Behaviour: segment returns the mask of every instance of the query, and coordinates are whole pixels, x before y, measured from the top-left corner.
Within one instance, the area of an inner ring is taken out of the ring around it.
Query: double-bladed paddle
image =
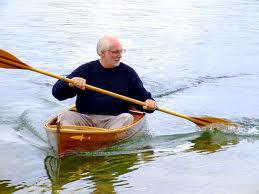
[[[23,62],[13,55],[8,52],[1,49],[0,50],[0,68],[15,69],[24,69],[33,71],[42,74],[58,79],[62,80],[69,83],[73,83],[73,81],[72,80],[62,76],[53,74],[49,72],[43,71],[30,66]],[[213,117],[195,117],[189,116],[171,111],[157,106],[156,110],[172,115],[186,119],[196,124],[200,127],[201,127],[217,123],[227,125],[235,125],[235,123],[225,119]],[[108,95],[117,98],[142,106],[146,105],[145,104],[144,102],[131,98],[112,92],[93,86],[86,84],[85,83],[85,87],[90,90]]]

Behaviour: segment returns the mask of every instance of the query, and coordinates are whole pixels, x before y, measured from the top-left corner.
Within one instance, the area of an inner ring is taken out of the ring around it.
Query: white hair
[[[116,39],[119,39],[117,38],[119,37],[115,36],[106,35],[101,38],[99,40],[97,44],[97,49],[96,47],[97,53],[100,57],[103,50],[104,51],[105,51],[110,49],[112,45],[112,41]]]

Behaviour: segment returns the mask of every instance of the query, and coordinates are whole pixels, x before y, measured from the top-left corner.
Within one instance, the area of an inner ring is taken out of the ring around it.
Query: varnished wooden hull
[[[59,127],[56,122],[58,117],[53,118],[44,125],[44,127],[46,130],[49,142],[52,147],[57,153],[59,158],[69,155],[84,152],[95,151],[102,148],[107,147],[120,141],[127,139],[132,136],[142,128],[145,118],[145,114],[134,113],[134,122],[130,125],[117,129],[109,129],[99,128],[84,126],[63,126]]]

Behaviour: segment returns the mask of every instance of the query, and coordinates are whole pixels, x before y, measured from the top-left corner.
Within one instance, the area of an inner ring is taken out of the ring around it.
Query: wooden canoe
[[[57,122],[57,116],[51,119],[44,124],[48,138],[50,146],[54,149],[57,154],[59,158],[69,155],[85,152],[95,151],[109,146],[111,145],[127,139],[131,137],[139,131],[142,127],[144,123],[145,119],[145,113],[137,111],[133,111],[130,113],[134,116],[134,121],[132,124],[116,129],[110,129],[100,128],[85,126],[60,126]],[[76,107],[72,107],[68,110],[76,111]]]

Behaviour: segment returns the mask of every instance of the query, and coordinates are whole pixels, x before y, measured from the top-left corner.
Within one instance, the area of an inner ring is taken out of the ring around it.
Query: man
[[[104,36],[97,42],[97,52],[100,57],[100,59],[81,65],[70,74],[67,77],[73,80],[73,84],[64,82],[59,79],[53,87],[52,92],[53,96],[59,100],[63,100],[77,96],[76,101],[76,105],[78,112],[67,111],[58,116],[61,125],[84,125],[103,128],[119,128],[125,125],[127,125],[133,122],[133,116],[129,112],[131,105],[130,103],[110,96],[85,89],[85,83],[126,96],[146,102],[144,107],[136,107],[147,112],[153,112],[156,108],[156,102],[152,99],[151,95],[143,86],[142,82],[136,72],[130,67],[120,61],[124,50],[118,38],[111,36]]]

